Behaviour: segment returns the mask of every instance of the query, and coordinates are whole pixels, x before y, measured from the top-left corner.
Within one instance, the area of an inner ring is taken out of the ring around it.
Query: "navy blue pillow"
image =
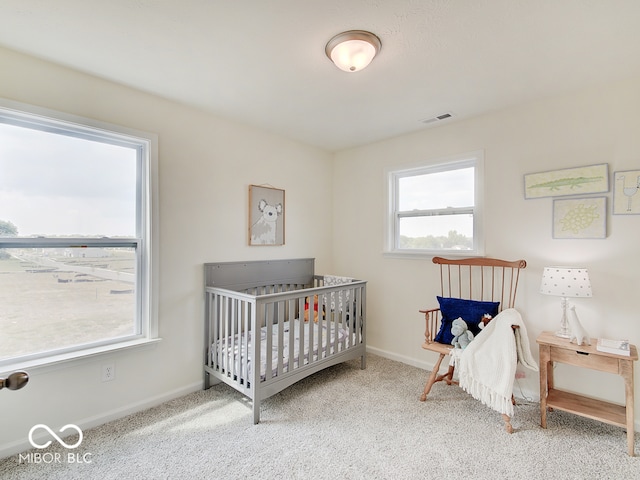
[[[460,317],[467,323],[469,330],[476,336],[480,331],[479,324],[485,314],[488,314],[494,317],[498,314],[499,302],[479,301],[461,299],[444,297],[437,296],[442,316],[441,327],[434,340],[439,343],[450,344],[453,338],[451,331],[452,322],[456,319]]]

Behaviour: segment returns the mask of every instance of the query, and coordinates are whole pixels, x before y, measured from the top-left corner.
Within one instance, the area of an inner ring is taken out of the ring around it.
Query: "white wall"
[[[368,280],[368,345],[372,350],[408,363],[430,368],[437,356],[421,349],[425,324],[418,309],[434,305],[440,279],[430,258],[422,260],[390,258],[382,255],[385,202],[383,169],[390,167],[437,161],[441,158],[478,150],[485,151],[485,246],[487,255],[512,260],[523,258],[529,262],[518,292],[518,305],[526,322],[531,345],[537,358],[536,337],[544,330],[556,330],[560,316],[560,299],[538,294],[543,266],[562,264],[588,267],[593,288],[593,298],[574,300],[582,324],[593,337],[627,338],[633,343],[640,344],[640,313],[637,296],[640,292],[640,216],[611,216],[612,193],[608,193],[608,237],[603,240],[552,240],[552,198],[524,200],[523,174],[608,162],[610,172],[640,168],[640,78],[626,81],[552,98],[374,144],[338,153],[335,158],[334,185],[334,265],[337,271]],[[620,377],[559,365],[556,370],[557,386],[624,404],[624,389]],[[527,377],[519,383],[527,396],[539,398],[538,375],[525,369]],[[416,399],[421,391],[423,379],[416,380]],[[640,411],[639,394],[635,402],[635,411]],[[636,372],[635,382],[640,385],[640,378]]]
[[[159,331],[163,341],[156,345],[61,365],[55,368],[30,370],[31,380],[24,389],[14,392],[3,390],[0,394],[3,416],[0,440],[0,458],[27,448],[28,430],[38,422],[53,426],[75,423],[85,428],[122,414],[201,387],[203,376],[203,262],[280,258],[315,257],[317,272],[328,273],[331,268],[331,207],[332,158],[328,153],[254,129],[217,118],[165,100],[0,48],[0,97],[159,134],[159,218],[160,226]],[[286,191],[286,245],[281,247],[248,247],[247,242],[248,184],[268,184]],[[107,384],[100,381],[101,364],[115,360],[116,380]]]

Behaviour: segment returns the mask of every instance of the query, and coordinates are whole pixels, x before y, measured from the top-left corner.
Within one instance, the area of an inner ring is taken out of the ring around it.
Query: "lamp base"
[[[562,338],[571,339],[571,333],[569,329],[567,317],[567,310],[568,302],[566,297],[562,297],[561,302],[562,311],[562,315],[560,325],[560,329],[555,332],[555,336]]]

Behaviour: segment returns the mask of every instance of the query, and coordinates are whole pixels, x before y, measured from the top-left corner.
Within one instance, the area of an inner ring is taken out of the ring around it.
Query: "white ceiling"
[[[593,84],[640,75],[640,0],[101,0],[0,0],[0,45],[155,94],[332,151],[334,151],[430,127],[420,121],[449,111],[455,115],[452,121]],[[369,30],[380,37],[383,49],[366,70],[345,74],[330,63],[324,52],[325,43],[338,32],[353,29]]]

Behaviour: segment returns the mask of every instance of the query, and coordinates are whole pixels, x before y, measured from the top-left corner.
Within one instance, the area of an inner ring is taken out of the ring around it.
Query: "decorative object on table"
[[[630,356],[630,345],[628,340],[615,340],[609,339],[599,338],[596,345],[596,350],[607,353],[611,353],[619,355]]]
[[[586,268],[580,268],[565,266],[552,266],[544,268],[540,289],[540,293],[547,295],[557,296],[561,297],[562,317],[561,316],[560,329],[554,335],[564,338],[571,338],[568,323],[568,317],[567,313],[568,305],[567,297],[583,298],[592,296],[592,291],[588,271]]]
[[[277,246],[284,245],[285,230],[284,225],[285,221],[284,200],[285,194],[284,190],[263,186],[249,185],[249,245],[266,245]]]
[[[585,198],[565,199],[554,199],[553,204],[553,238],[558,239],[601,239],[606,238],[606,197],[583,197]]]
[[[525,198],[529,199],[553,196],[560,196],[608,192],[609,190],[609,184],[608,163],[581,167],[527,174],[524,177]]]
[[[613,197],[613,214],[620,215],[629,215],[640,214],[640,170],[632,170],[630,171],[622,171],[614,173]]]
[[[589,335],[579,321],[575,310],[575,306],[572,305],[569,309],[568,316],[568,320],[570,331],[570,341],[579,345],[591,345],[591,340]]]
[[[473,339],[474,335],[468,328],[467,323],[460,317],[452,321],[451,331],[453,338],[451,343],[455,348],[462,349],[466,348]]]

